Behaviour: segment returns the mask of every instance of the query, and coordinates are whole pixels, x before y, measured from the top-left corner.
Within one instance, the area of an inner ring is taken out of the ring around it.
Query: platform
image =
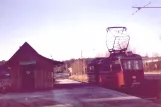
[[[27,93],[9,93],[0,97],[0,103],[1,107],[159,107],[159,105],[157,105],[151,101],[142,99],[138,97],[133,96],[122,93],[108,89],[103,88],[95,86],[93,86],[85,84],[83,87],[83,85],[80,87],[74,87],[65,89],[56,89],[48,91],[37,92]],[[76,81],[68,80],[61,80],[65,83],[77,83]]]

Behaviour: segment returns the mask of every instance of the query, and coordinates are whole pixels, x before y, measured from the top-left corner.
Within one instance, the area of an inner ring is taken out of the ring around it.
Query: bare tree
[[[145,56],[145,57],[149,57],[148,53],[146,51]]]
[[[105,54],[105,57],[109,57],[110,55],[109,51],[108,53],[107,51]]]
[[[96,56],[97,57],[102,57],[101,53],[97,53]]]
[[[73,73],[73,74],[78,75],[86,73],[85,72],[86,65],[85,61],[82,60],[84,59],[77,59],[79,60],[75,60],[72,64],[71,66]]]
[[[159,57],[159,53],[155,52],[153,52],[152,55],[152,57]]]

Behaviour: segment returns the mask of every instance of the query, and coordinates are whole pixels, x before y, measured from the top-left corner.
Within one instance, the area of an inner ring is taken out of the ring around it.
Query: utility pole
[[[84,73],[83,66],[83,51],[81,49],[81,54],[82,66],[82,73]]]
[[[95,50],[96,49],[93,49],[93,53],[94,57],[93,55],[94,59],[96,57],[95,53],[96,55]]]
[[[83,54],[81,49],[81,60],[82,58],[82,54]]]

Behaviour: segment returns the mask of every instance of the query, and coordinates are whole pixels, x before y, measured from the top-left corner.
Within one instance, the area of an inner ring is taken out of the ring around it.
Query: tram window
[[[123,64],[123,68],[126,69],[128,69],[127,63],[125,61]]]
[[[132,68],[132,62],[130,61],[126,61],[123,63],[124,69],[129,70],[133,69]]]
[[[127,61],[127,69],[132,69],[132,62],[131,61]]]
[[[143,69],[142,66],[142,61],[140,60],[133,60],[129,61],[126,61],[123,63],[124,69],[128,70],[135,69],[133,70],[138,70]]]
[[[135,60],[134,62],[133,60],[134,68],[132,69],[137,70],[143,69],[142,65],[142,61],[140,60]]]
[[[133,61],[134,67],[135,70],[139,70],[139,62],[137,61]]]

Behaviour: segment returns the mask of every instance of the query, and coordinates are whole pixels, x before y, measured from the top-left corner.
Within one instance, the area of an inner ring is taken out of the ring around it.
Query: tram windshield
[[[123,68],[126,70],[142,70],[143,68],[142,64],[142,60],[124,60],[123,63]]]

